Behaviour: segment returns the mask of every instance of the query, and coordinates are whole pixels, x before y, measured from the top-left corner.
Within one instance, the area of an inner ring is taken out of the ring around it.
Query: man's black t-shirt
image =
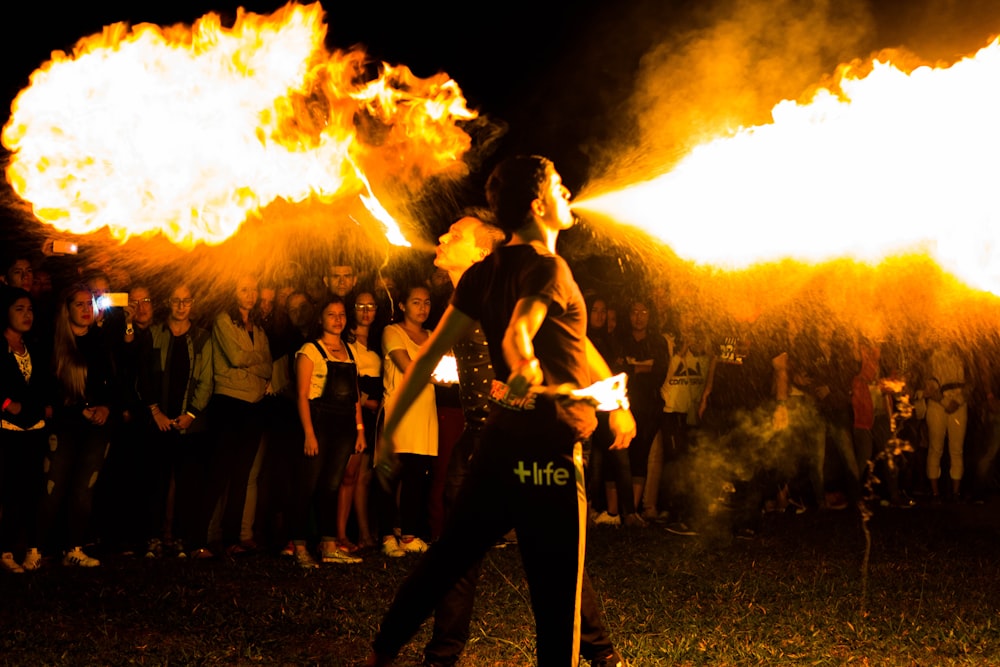
[[[468,269],[459,281],[452,299],[452,305],[467,316],[479,321],[486,336],[496,377],[502,380],[510,376],[510,369],[503,355],[502,341],[517,302],[525,297],[539,297],[548,303],[548,313],[533,340],[535,355],[539,359],[546,386],[554,386],[568,383],[580,387],[591,385],[591,377],[586,355],[586,307],[581,293],[566,262],[558,256],[530,245],[514,245],[500,248],[487,258]],[[587,404],[557,405],[540,400],[535,410],[522,412],[506,409],[491,409],[491,422],[500,422],[513,429],[530,426],[537,431],[543,421],[552,417],[572,428],[577,437],[586,437],[596,426],[595,410]]]

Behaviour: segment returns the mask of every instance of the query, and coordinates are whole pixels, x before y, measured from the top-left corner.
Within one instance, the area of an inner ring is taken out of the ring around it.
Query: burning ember
[[[116,238],[161,233],[176,244],[219,243],[232,236],[247,218],[277,199],[293,201],[361,198],[395,244],[407,244],[391,215],[375,197],[368,179],[395,189],[416,190],[431,176],[465,171],[460,160],[472,141],[458,123],[475,118],[456,83],[443,74],[422,80],[405,68],[382,64],[380,77],[370,81],[363,52],[327,52],[322,7],[290,4],[268,16],[240,11],[232,28],[223,26],[218,15],[208,14],[189,27],[115,24],[77,43],[72,54],[58,52],[31,76],[31,84],[16,97],[1,139],[12,155],[6,177],[17,194],[31,204],[34,216],[64,231],[85,234],[107,227]]]
[[[587,387],[575,389],[570,386],[565,385],[554,388],[541,388],[545,393],[553,393],[557,396],[572,401],[584,401],[593,404],[598,411],[611,411],[628,404],[627,399],[627,376],[624,372],[620,374],[598,381]]]
[[[441,384],[459,384],[459,379],[456,359],[452,353],[448,353],[442,357],[432,373],[432,378],[434,382]]]
[[[808,103],[782,102],[772,109],[773,124],[748,128],[696,148],[667,173],[636,185],[601,194],[599,185],[582,194],[573,207],[578,211],[594,213],[643,229],[667,242],[680,257],[705,265],[739,269],[785,258],[815,263],[845,256],[873,264],[884,258],[910,253],[925,254],[970,287],[1000,293],[1000,210],[995,203],[996,171],[989,157],[1000,152],[1000,87],[1000,43],[999,39],[972,56],[947,67],[920,67],[909,73],[888,62],[874,61],[866,74],[851,66],[841,66],[834,86],[817,90]]]

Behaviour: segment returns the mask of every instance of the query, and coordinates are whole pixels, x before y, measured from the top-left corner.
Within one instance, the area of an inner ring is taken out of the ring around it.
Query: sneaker
[[[622,656],[615,649],[611,649],[610,653],[591,659],[590,663],[591,667],[628,667],[626,662]]]
[[[24,568],[16,562],[12,553],[10,552],[4,552],[0,558],[0,568],[1,568],[11,573],[24,573]]]
[[[172,543],[171,548],[174,557],[181,559],[186,559],[188,555],[182,540],[178,539]]]
[[[698,533],[687,524],[681,521],[677,521],[667,525],[666,530],[672,534],[684,536],[696,536]]]
[[[153,538],[148,541],[144,558],[151,559],[159,558],[162,554],[163,549],[161,540],[157,538]]]
[[[383,553],[388,556],[394,558],[405,556],[406,552],[401,548],[396,536],[388,536],[384,538],[382,549]]]
[[[758,534],[753,528],[745,527],[739,529],[735,531],[734,536],[735,538],[740,540],[751,541],[757,538]]]
[[[843,493],[837,492],[826,493],[825,502],[826,508],[830,510],[839,511],[846,509],[849,505],[846,497]]]
[[[610,515],[607,511],[602,511],[593,522],[597,525],[604,525],[617,526],[621,525],[621,517],[618,515]]]
[[[305,569],[315,569],[319,568],[319,565],[308,550],[309,549],[300,550],[295,550],[294,555],[298,567]]]
[[[249,553],[248,549],[241,544],[233,544],[226,547],[225,552],[226,556],[230,558],[234,558],[245,555]]]
[[[638,514],[633,513],[625,516],[623,523],[626,527],[643,528],[648,526],[648,523]]]
[[[646,507],[643,511],[641,515],[642,519],[648,522],[655,522],[659,520],[660,514],[656,508],[650,507]]]
[[[418,537],[414,537],[408,541],[404,538],[399,540],[399,547],[406,553],[421,553],[425,552],[429,549],[429,545],[420,538]]]
[[[899,509],[914,509],[916,502],[904,494],[900,494],[889,502],[890,506]]]
[[[100,561],[87,555],[83,552],[81,547],[77,546],[65,554],[63,561],[63,566],[72,566],[89,568],[100,566]]]
[[[22,568],[26,571],[35,571],[41,568],[42,562],[42,557],[37,548],[30,548],[28,551],[22,564]]]
[[[295,551],[293,543],[290,540],[281,550],[279,553],[280,556],[290,558],[294,557],[296,552]]]
[[[207,560],[212,559],[215,557],[213,552],[206,548],[197,548],[191,552],[190,557],[194,560]]]
[[[323,563],[355,564],[362,562],[361,558],[352,555],[340,548],[334,548],[334,549],[321,552],[321,559]]]
[[[338,539],[337,544],[338,549],[342,550],[350,554],[353,554],[360,551],[361,547],[358,545],[353,543],[346,539],[342,540]]]

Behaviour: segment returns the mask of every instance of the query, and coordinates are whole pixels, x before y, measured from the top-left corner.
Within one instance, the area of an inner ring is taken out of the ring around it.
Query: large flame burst
[[[921,66],[909,73],[887,61],[875,60],[862,76],[855,67],[841,66],[834,86],[818,89],[807,103],[784,101],[772,109],[773,123],[745,129],[698,147],[665,174],[626,188],[601,193],[599,186],[582,195],[574,208],[601,214],[645,230],[668,243],[679,256],[699,264],[738,269],[787,258],[813,263],[843,257],[869,262],[906,253],[925,253],[967,285],[1000,294],[1000,208],[996,200],[1000,137],[1000,42],[994,41],[975,55],[946,67]]]
[[[290,201],[360,196],[384,225],[391,241],[406,242],[371,190],[370,179],[414,189],[431,176],[463,170],[460,159],[471,143],[459,121],[474,119],[457,84],[444,74],[421,80],[404,67],[380,66],[378,79],[368,76],[365,55],[358,50],[330,53],[324,46],[326,28],[320,3],[306,5],[290,4],[268,16],[240,11],[232,27],[224,27],[218,15],[208,14],[189,27],[116,24],[78,42],[71,55],[58,52],[32,75],[30,85],[17,96],[1,139],[12,155],[6,178],[37,218],[62,230],[83,234],[107,227],[116,238],[161,233],[177,244],[218,243],[230,237],[248,217],[278,198]]]

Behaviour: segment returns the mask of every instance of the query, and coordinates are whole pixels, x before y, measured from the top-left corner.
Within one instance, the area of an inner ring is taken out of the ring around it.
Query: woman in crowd
[[[429,534],[428,505],[433,457],[437,455],[438,431],[434,386],[429,383],[403,419],[395,441],[400,464],[398,509],[401,537],[397,540],[394,534],[388,503],[382,515],[383,552],[392,557],[425,551],[429,547],[420,536]],[[399,322],[386,327],[381,338],[384,357],[385,409],[387,414],[391,414],[394,394],[413,358],[429,338],[430,332],[422,326],[430,314],[430,291],[424,285],[416,285],[401,291],[401,299],[398,304],[401,316]],[[390,500],[396,497],[392,492]]]
[[[335,538],[337,493],[351,454],[363,452],[366,444],[358,384],[358,372],[353,352],[343,338],[347,317],[344,301],[340,296],[332,296],[320,311],[321,334],[318,339],[305,343],[296,354],[297,404],[304,435],[296,508],[293,514],[292,538],[298,563],[305,568],[316,568],[317,564],[306,547],[310,510],[314,510],[320,536],[321,559],[325,563],[356,563],[361,561],[339,546]]]
[[[241,526],[249,477],[261,440],[264,424],[260,403],[266,392],[272,370],[272,360],[267,337],[260,325],[256,309],[259,294],[257,281],[253,276],[243,275],[237,281],[229,307],[216,318],[212,333],[213,345],[214,393],[211,404],[212,418],[216,434],[217,450],[213,475],[214,491],[211,502],[224,496],[221,524],[222,545],[230,556],[246,552],[246,546],[240,543]]]
[[[42,469],[47,435],[46,420],[51,418],[52,408],[49,399],[48,359],[42,345],[27,344],[34,318],[32,301],[28,292],[21,288],[2,287],[0,306],[5,317],[4,335],[8,352],[0,359],[0,398],[2,405],[0,424],[0,505],[2,512],[0,519],[0,568],[15,573],[37,569],[42,559],[36,547],[28,551],[20,564],[15,558],[15,553],[23,553],[29,542],[35,543],[34,532],[38,501],[42,487]]]
[[[368,510],[368,494],[371,475],[371,459],[375,446],[378,416],[381,408],[384,389],[382,381],[382,360],[378,349],[381,333],[375,324],[378,313],[378,306],[373,291],[362,291],[357,294],[354,305],[356,326],[351,332],[349,343],[358,368],[360,397],[366,444],[365,451],[351,455],[339,493],[337,522],[338,540],[341,546],[352,547],[347,537],[347,527],[352,504],[357,518],[359,547],[366,548],[374,546]]]
[[[940,479],[942,475],[941,463],[947,441],[950,467],[949,471],[951,499],[959,499],[964,471],[964,443],[969,420],[969,411],[967,400],[972,388],[963,352],[956,342],[943,340],[940,336],[927,333],[925,337],[929,344],[928,356],[925,363],[924,394],[926,401],[926,420],[929,445],[926,472],[930,484],[933,502],[940,502]]]
[[[204,415],[213,390],[212,341],[210,333],[192,323],[191,316],[194,301],[190,287],[182,282],[172,290],[168,299],[169,314],[165,322],[152,325],[139,353],[138,389],[141,401],[151,413],[154,429],[150,444],[149,469],[145,477],[149,495],[146,529],[149,539],[146,557],[155,557],[161,554],[161,535],[168,518],[168,501],[171,479],[175,479],[174,529],[167,532],[174,536],[174,551],[179,556],[186,555],[185,546],[194,547],[196,556],[203,555],[207,533],[204,492],[208,462],[204,459],[206,422]]]
[[[99,561],[83,552],[92,506],[93,488],[106,460],[118,393],[115,384],[115,369],[107,339],[95,325],[95,310],[91,291],[83,285],[69,288],[61,302],[55,325],[52,365],[56,380],[57,399],[55,404],[53,433],[46,462],[45,492],[40,502],[38,527],[40,544],[46,545],[63,501],[67,502],[68,529],[64,540],[69,547],[62,563],[69,566],[92,567],[100,565]]]
[[[603,490],[604,496],[604,510],[599,513],[595,510],[591,515],[598,525],[621,525],[623,517],[631,524],[638,524],[638,517],[633,499],[628,449],[609,450],[610,445],[615,441],[608,423],[608,412],[597,412],[598,425],[591,437],[590,463],[588,470],[590,479],[589,488],[591,500],[597,499]],[[602,297],[594,297],[591,303],[588,320],[588,337],[605,360],[610,362],[614,359],[611,334],[608,328],[608,301]]]

